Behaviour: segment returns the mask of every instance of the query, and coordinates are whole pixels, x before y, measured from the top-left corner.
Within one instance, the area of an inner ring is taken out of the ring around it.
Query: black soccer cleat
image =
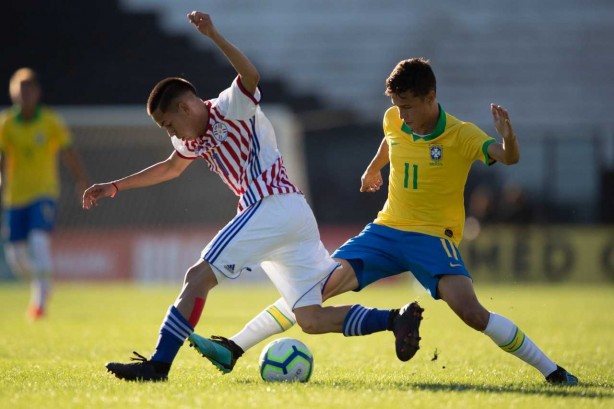
[[[129,359],[139,362],[123,363],[110,362],[105,365],[108,371],[115,375],[117,378],[129,381],[153,382],[166,381],[168,378],[168,373],[170,368],[170,364],[159,362],[149,360],[135,351],[133,352],[136,357],[132,357]]]
[[[577,377],[568,372],[563,368],[557,365],[557,369],[546,377],[546,381],[551,384],[567,386],[576,386],[579,382]]]
[[[401,308],[398,316],[394,318],[393,325],[393,332],[395,336],[395,348],[398,359],[404,362],[410,360],[416,353],[419,349],[419,343],[420,339],[419,332],[419,328],[422,318],[422,313],[424,309],[420,307],[417,302],[413,302]]]

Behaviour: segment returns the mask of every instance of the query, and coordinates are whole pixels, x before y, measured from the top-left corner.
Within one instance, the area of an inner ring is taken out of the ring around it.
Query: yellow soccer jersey
[[[480,160],[489,165],[487,147],[495,141],[472,123],[463,122],[448,114],[440,106],[440,114],[435,131],[431,135],[421,136],[415,135],[399,116],[398,107],[392,107],[385,113],[383,125],[385,137],[389,147],[390,172],[388,198],[374,222],[391,228],[422,233],[449,239],[458,246],[462,238],[465,218],[464,205],[464,188],[471,165],[475,160]]]
[[[4,166],[4,172],[2,176],[3,205],[7,207],[21,207],[41,198],[57,198],[59,191],[59,182],[57,160],[58,151],[70,145],[71,138],[68,130],[59,117],[52,111],[44,107],[39,107],[33,119],[25,122],[15,107],[3,112],[0,118],[0,145]]]

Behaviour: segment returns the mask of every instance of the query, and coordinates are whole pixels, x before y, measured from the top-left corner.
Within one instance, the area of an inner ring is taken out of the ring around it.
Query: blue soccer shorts
[[[349,240],[333,253],[332,257],[348,260],[354,268],[359,285],[355,291],[359,291],[373,282],[408,271],[412,273],[433,298],[438,299],[437,286],[440,278],[445,275],[462,275],[472,278],[465,266],[459,251],[450,240],[425,234],[400,230],[381,225],[370,223],[362,231],[359,235]]]
[[[56,216],[56,202],[51,199],[41,199],[23,207],[9,208],[3,211],[3,236],[10,242],[14,242],[26,240],[32,230],[41,230],[50,232],[54,229]]]

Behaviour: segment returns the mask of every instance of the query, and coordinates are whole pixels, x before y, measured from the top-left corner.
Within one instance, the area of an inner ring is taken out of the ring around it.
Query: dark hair
[[[423,57],[419,57],[401,61],[396,66],[386,81],[386,89],[385,93],[388,97],[394,94],[398,95],[409,90],[415,97],[421,97],[425,96],[431,91],[436,91],[436,79],[430,64],[429,60]]]
[[[163,113],[167,111],[173,101],[178,97],[182,95],[186,92],[190,92],[196,95],[196,89],[190,82],[182,78],[176,77],[169,77],[160,81],[155,85],[150,94],[147,103],[147,111],[150,116],[158,109]]]

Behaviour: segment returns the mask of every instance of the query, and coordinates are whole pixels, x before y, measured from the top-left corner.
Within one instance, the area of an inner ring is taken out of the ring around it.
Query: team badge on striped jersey
[[[227,125],[221,122],[217,122],[213,125],[212,129],[212,133],[215,139],[219,142],[220,142],[224,141],[227,137],[228,133],[228,130]]]

